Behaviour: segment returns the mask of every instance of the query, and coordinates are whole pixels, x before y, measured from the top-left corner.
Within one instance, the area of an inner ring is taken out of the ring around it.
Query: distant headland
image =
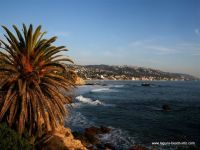
[[[155,80],[174,81],[183,81],[194,80],[198,80],[200,79],[191,75],[178,73],[174,73],[166,72],[159,70],[148,68],[143,67],[139,67],[125,66],[127,65],[121,66],[99,65],[74,65],[69,67],[73,67],[76,72],[77,72],[78,76],[85,80],[136,80],[151,81]]]

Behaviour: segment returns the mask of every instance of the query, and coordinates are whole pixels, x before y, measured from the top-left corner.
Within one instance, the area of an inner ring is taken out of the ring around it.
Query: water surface
[[[104,125],[113,128],[111,133],[101,137],[103,141],[110,142],[114,144],[119,149],[126,149],[135,144],[141,144],[151,148],[153,142],[168,142],[172,141],[177,142],[195,142],[198,146],[200,142],[200,82],[196,81],[178,81],[174,82],[170,81],[152,81],[150,87],[141,86],[142,82],[130,81],[101,81],[101,85],[97,85],[83,86],[78,88],[74,98],[75,102],[73,105],[74,108],[71,112],[71,117],[67,122],[73,130],[82,130],[93,125]],[[171,106],[171,111],[166,112],[161,109],[164,104]],[[161,146],[160,148],[166,148]]]

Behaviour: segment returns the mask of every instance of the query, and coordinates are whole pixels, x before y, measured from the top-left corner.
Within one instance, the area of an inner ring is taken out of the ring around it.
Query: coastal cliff
[[[71,130],[62,126],[58,126],[56,129],[56,130],[49,134],[49,139],[41,145],[40,144],[40,149],[45,150],[53,150],[57,149],[68,150],[78,150],[76,149],[82,150],[86,150],[85,145],[84,147],[80,140],[75,139],[71,132]]]

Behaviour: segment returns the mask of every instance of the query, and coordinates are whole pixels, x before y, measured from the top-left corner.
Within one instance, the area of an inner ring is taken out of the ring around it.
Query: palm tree
[[[34,30],[31,24],[28,29],[24,23],[23,25],[23,29],[21,33],[17,27],[13,25],[16,35],[4,26],[2,26],[7,34],[5,35],[6,41],[0,40],[0,92],[4,94],[0,101],[0,121],[6,121],[9,125],[11,127],[15,128],[20,134],[24,133],[25,128],[28,130],[30,135],[37,133],[41,136],[43,132],[55,129],[58,124],[63,124],[67,111],[63,105],[71,101],[70,96],[66,96],[60,92],[62,88],[66,91],[70,91],[74,86],[74,82],[64,74],[73,72],[65,66],[63,62],[72,62],[72,60],[59,54],[62,51],[67,51],[64,46],[53,46],[52,44],[56,39],[58,37],[52,37],[48,39],[44,38],[45,32],[41,32],[41,26],[39,26]]]

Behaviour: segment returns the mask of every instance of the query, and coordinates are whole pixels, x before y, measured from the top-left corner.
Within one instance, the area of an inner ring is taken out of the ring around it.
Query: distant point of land
[[[200,79],[191,75],[178,73],[174,73],[166,72],[159,70],[149,68],[132,66],[126,66],[128,65],[120,66],[100,65],[74,65],[72,66],[77,73],[79,77],[80,77],[85,80],[99,80],[97,79],[104,80],[145,80],[149,81],[156,80],[177,81],[178,81],[199,80]]]

